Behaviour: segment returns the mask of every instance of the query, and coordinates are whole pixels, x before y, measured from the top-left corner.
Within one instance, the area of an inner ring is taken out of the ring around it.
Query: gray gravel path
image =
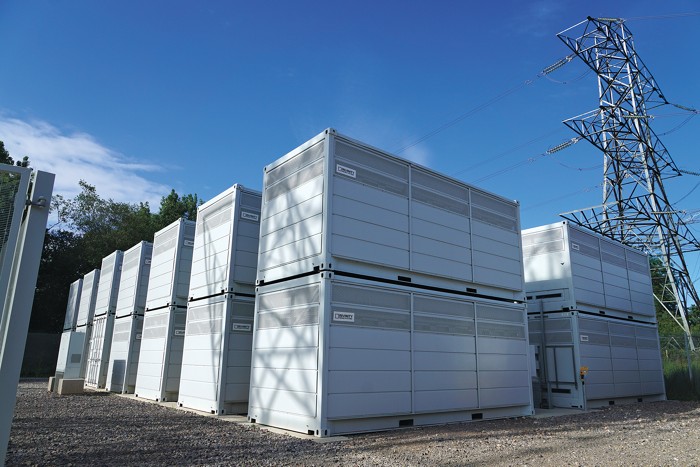
[[[72,396],[59,396],[47,392],[45,381],[20,382],[6,465],[333,465],[607,465],[700,465],[700,403],[675,401],[618,406],[576,415],[539,419],[527,418],[448,425],[350,436],[348,441],[323,444],[268,432],[253,426],[245,426],[104,393],[90,393]]]

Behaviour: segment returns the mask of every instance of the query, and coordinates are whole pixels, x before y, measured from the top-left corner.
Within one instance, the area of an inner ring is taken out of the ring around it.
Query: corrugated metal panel
[[[178,396],[184,337],[185,333],[186,310],[182,308],[170,307],[169,308],[146,312],[144,319],[143,332],[135,389],[135,393],[140,397],[152,399],[159,401],[176,401]]]
[[[199,207],[195,234],[189,296],[194,299],[230,292],[243,293],[254,293],[254,288],[259,239],[260,209],[260,193],[235,185],[213,199]]]
[[[329,278],[324,272],[260,287],[256,299],[255,330],[252,359],[249,416],[259,422],[324,436],[340,432],[372,430],[403,418],[434,420],[427,414],[450,413],[453,420],[469,420],[471,411],[487,411],[502,408],[507,411],[531,410],[531,386],[527,356],[525,310],[523,305],[469,299],[448,293],[420,291],[411,287],[344,277]]]
[[[95,307],[95,317],[107,314],[114,314],[116,309],[123,256],[123,251],[117,250],[104,258],[103,257]]]
[[[95,269],[84,276],[83,283],[78,310],[78,314],[76,322],[76,327],[84,326],[92,323],[94,315],[98,288],[100,276],[100,269]]]
[[[485,295],[520,299],[523,285],[518,204],[482,191],[328,130],[266,167],[257,280],[263,284],[312,271],[316,268],[342,271],[393,280],[400,276],[409,276],[414,283],[464,291],[465,287],[476,288]]]
[[[149,276],[152,260],[153,243],[142,241],[124,253],[123,262],[116,306],[116,316],[121,317],[128,316],[132,314],[143,314],[145,310]]]
[[[64,330],[74,330],[77,324],[78,315],[82,290],[83,279],[81,278],[72,283],[70,287],[64,324]]]
[[[179,406],[220,414],[244,412],[248,401],[253,324],[254,299],[249,297],[232,294],[191,302],[187,311],[187,321],[183,346],[178,401]]]
[[[194,238],[195,222],[183,219],[179,219],[156,233],[154,237],[153,250],[149,275],[146,303],[146,309],[150,310],[162,308],[169,306],[186,306],[189,293],[189,285],[192,262],[192,252],[194,244]]]

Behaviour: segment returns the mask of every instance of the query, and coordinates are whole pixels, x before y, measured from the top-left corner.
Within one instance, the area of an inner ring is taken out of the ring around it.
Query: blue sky
[[[515,90],[443,131],[405,150],[401,155],[449,175],[521,202],[524,228],[558,221],[558,213],[600,204],[601,155],[585,141],[545,159],[536,155],[574,136],[560,121],[598,107],[596,77],[577,59],[546,78],[534,78],[541,70],[569,53],[555,34],[590,16],[626,17],[639,53],[669,100],[700,108],[698,41],[700,15],[666,16],[700,10],[697,1],[534,1],[469,2],[465,1],[182,1],[2,0],[0,12],[0,136],[14,157],[29,156],[35,167],[57,173],[56,193],[75,195],[80,177],[95,185],[102,195],[121,201],[150,201],[153,205],[172,188],[208,199],[237,182],[260,190],[263,166],[328,127],[393,153],[462,114]],[[661,138],[679,167],[700,172],[697,145],[700,117]],[[664,108],[652,124],[658,134],[671,130],[687,117],[680,110]],[[699,177],[685,176],[668,182],[667,189],[672,201],[682,198],[700,181]],[[700,188],[676,206],[681,209],[700,209]]]

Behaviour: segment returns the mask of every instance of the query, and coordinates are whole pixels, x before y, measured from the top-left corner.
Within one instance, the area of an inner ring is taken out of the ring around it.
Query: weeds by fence
[[[700,336],[693,336],[693,341],[697,350],[691,351],[690,346],[684,335],[660,336],[660,342],[667,398],[674,400],[700,400]]]

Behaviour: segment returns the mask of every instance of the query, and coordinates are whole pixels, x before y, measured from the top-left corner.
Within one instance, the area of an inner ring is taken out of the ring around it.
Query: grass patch
[[[667,396],[667,399],[676,400],[700,400],[700,361],[695,360],[691,360],[693,377],[691,381],[688,372],[687,361],[678,359],[664,359],[663,364],[664,377]]]

